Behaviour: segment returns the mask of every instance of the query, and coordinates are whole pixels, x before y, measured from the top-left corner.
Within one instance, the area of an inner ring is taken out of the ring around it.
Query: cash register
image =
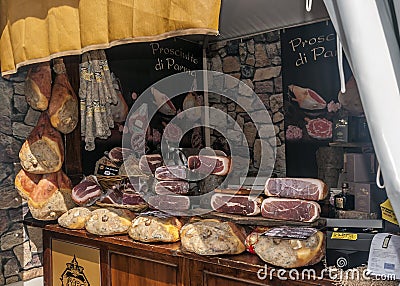
[[[344,270],[360,266],[360,265],[367,264],[371,243],[373,238],[377,233],[382,232],[384,225],[382,219],[367,219],[363,220],[355,219],[346,219],[326,218],[326,260],[328,266],[335,266]]]

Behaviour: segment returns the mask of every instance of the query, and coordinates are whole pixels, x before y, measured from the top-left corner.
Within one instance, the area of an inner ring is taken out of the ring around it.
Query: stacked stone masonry
[[[42,258],[43,247],[42,244],[42,232],[40,228],[27,226],[23,224],[23,218],[28,213],[28,208],[26,202],[21,200],[14,186],[15,175],[20,169],[18,154],[21,146],[37,122],[40,112],[30,109],[26,102],[24,94],[24,81],[26,76],[26,72],[22,71],[8,78],[0,78],[0,170],[0,214],[0,285],[10,284],[15,282],[28,280],[43,275]]]
[[[209,93],[209,103],[211,107],[218,109],[232,118],[237,124],[229,127],[229,122],[233,122],[219,113],[212,117],[211,124],[219,125],[227,122],[228,129],[221,133],[215,129],[211,131],[211,143],[214,148],[229,152],[228,144],[226,139],[237,144],[245,146],[247,141],[250,155],[248,175],[254,176],[266,170],[260,169],[261,151],[265,147],[268,151],[262,156],[270,156],[272,160],[275,154],[275,162],[273,168],[273,174],[279,176],[286,176],[283,102],[280,36],[279,31],[275,31],[239,40],[223,41],[212,44],[208,51],[208,66],[209,70],[231,75],[241,81],[238,87],[233,82],[211,79],[214,89],[222,90],[224,95]],[[263,131],[271,130],[271,126],[267,126],[263,120],[266,108],[273,124],[274,135],[260,141],[260,134],[267,134]],[[255,93],[265,106],[259,106],[249,92],[248,86]],[[262,146],[262,142],[270,142],[271,146]],[[270,147],[276,145],[276,152]],[[251,115],[244,111],[251,110]]]

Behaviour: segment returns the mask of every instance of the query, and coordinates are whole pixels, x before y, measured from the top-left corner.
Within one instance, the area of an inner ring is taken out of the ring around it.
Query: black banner
[[[202,45],[178,38],[171,38],[155,42],[136,43],[118,46],[106,50],[107,59],[111,72],[113,72],[119,81],[122,94],[129,108],[130,109],[138,97],[148,88],[158,81],[176,73],[186,72],[187,76],[187,80],[182,80],[181,85],[187,85],[187,90],[191,89],[193,82],[193,78],[189,72],[192,70],[199,70],[203,69],[202,55]],[[105,152],[116,146],[121,146],[122,133],[124,128],[124,123],[117,122],[112,132],[111,137],[106,140],[96,139],[96,150],[89,152],[85,151],[82,146],[82,152],[83,168],[84,174],[93,174],[95,162],[103,156]],[[159,141],[164,129],[164,125],[169,122],[174,115],[167,115],[157,112],[155,116],[151,118],[150,127],[146,135],[146,144],[150,153],[157,152],[160,146]],[[175,97],[171,100],[173,107],[177,113],[183,110],[183,102],[187,95],[186,93]],[[182,147],[191,147],[191,133],[185,135],[182,141]],[[168,84],[162,91],[162,93],[169,94]],[[148,103],[155,103],[155,99],[151,98]]]
[[[337,60],[336,34],[331,22],[325,21],[319,23],[286,29],[281,32],[282,61],[282,68],[284,95],[285,127],[287,171],[287,176],[317,177],[317,170],[315,153],[318,148],[332,141],[333,131],[333,122],[337,119],[340,108],[338,97],[340,90],[340,83]],[[346,78],[348,79],[351,74],[348,64],[344,63]]]
[[[139,43],[118,46],[107,50],[107,57],[111,71],[115,73],[120,80],[123,88],[125,97],[129,97],[132,92],[136,92],[139,96],[143,91],[156,82],[168,76],[176,73],[202,69],[202,47],[201,45],[178,38],[173,38],[155,42]]]

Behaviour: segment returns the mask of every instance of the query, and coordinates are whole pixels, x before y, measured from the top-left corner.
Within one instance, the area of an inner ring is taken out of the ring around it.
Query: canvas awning
[[[80,54],[86,51],[96,49],[102,49],[116,45],[127,43],[160,40],[168,37],[195,34],[217,35],[218,31],[219,16],[221,0],[188,1],[184,0],[61,0],[42,0],[33,2],[29,0],[1,0],[0,5],[0,58],[2,75],[15,73],[18,67],[37,62],[46,61],[52,58],[67,55]]]
[[[0,5],[0,58],[2,75],[13,73],[21,66],[36,62],[46,61],[52,58],[66,55],[79,54],[89,50],[106,48],[116,45],[135,42],[152,41],[174,36],[199,35],[220,35],[216,37],[208,37],[210,42],[249,36],[267,31],[330,19],[322,0],[314,0],[311,11],[307,12],[305,8],[307,0],[207,0],[197,1],[175,0],[43,0],[34,2],[27,0],[1,0]],[[195,37],[197,41],[203,38]]]

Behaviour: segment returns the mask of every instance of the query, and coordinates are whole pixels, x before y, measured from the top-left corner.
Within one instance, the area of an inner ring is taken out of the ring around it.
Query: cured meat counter
[[[113,115],[115,123],[128,114],[114,114],[109,110],[102,116],[93,114],[91,98],[86,96],[93,88],[99,91],[96,97],[107,98],[105,106],[109,107],[119,102],[107,67],[101,81],[83,83],[91,71],[81,64],[81,90],[76,81],[72,84],[81,101],[81,126],[75,129],[78,109],[71,109],[70,120],[54,120],[51,111],[43,111],[37,124],[20,150],[21,169],[15,179],[15,186],[22,198],[26,198],[32,219],[49,222],[43,224],[45,253],[44,260],[45,285],[57,285],[61,279],[63,285],[252,285],[334,285],[327,273],[326,259],[328,237],[322,216],[327,214],[325,207],[346,210],[344,201],[352,197],[345,192],[334,197],[335,207],[329,203],[327,182],[314,178],[265,178],[259,187],[223,184],[224,179],[232,173],[233,157],[229,152],[204,148],[205,153],[199,152],[201,146],[192,146],[190,153],[184,154],[182,149],[169,144],[178,138],[183,131],[173,124],[161,130],[169,145],[165,157],[158,148],[146,149],[149,135],[154,140],[162,135],[147,127],[150,121],[148,104],[143,104],[127,119],[123,129],[118,132],[130,135],[127,146],[122,138],[115,147],[108,146],[97,159],[90,163],[94,169],[90,174],[82,170],[84,156],[76,146],[82,144],[81,135],[85,133],[85,149],[93,151],[96,138],[103,138],[112,133],[107,119]],[[152,88],[154,99],[160,118],[176,114],[177,110],[171,101],[160,105],[165,95]],[[54,62],[54,68],[59,67],[58,78],[66,73],[62,62]],[[188,93],[182,103],[189,98],[194,106],[199,96]],[[105,68],[104,62],[96,65],[97,57],[93,57],[91,66]],[[68,84],[66,89],[59,92],[75,96]],[[106,96],[101,91],[110,89],[115,92]],[[92,117],[106,120],[101,122],[91,122]],[[337,259],[336,254],[331,256],[333,268]],[[366,262],[365,260],[355,262],[354,268]],[[56,122],[65,122],[61,127]],[[67,125],[72,120],[74,126]]]
[[[305,280],[290,278],[288,272],[278,277],[278,269],[265,268],[265,263],[256,256],[246,253],[233,256],[227,256],[209,257],[183,252],[179,242],[167,244],[151,244],[136,242],[125,235],[120,236],[104,237],[95,236],[81,230],[68,230],[55,225],[47,225],[44,229],[44,264],[46,276],[44,277],[46,286],[58,285],[60,277],[54,273],[59,255],[59,244],[73,245],[75,250],[88,248],[97,251],[99,266],[98,272],[100,285],[111,285],[115,286],[122,285],[132,286],[143,285],[178,285],[185,286],[194,285],[198,286],[203,285],[213,286],[220,285],[245,286],[266,285],[276,286],[297,285],[336,285],[327,277],[321,276],[321,271],[324,267],[321,263],[314,266],[316,276],[311,275]],[[83,267],[81,271],[85,276],[93,281],[92,276],[96,274]],[[70,253],[70,262],[77,253]],[[82,266],[82,261],[78,259],[79,264],[75,267]],[[298,272],[301,276],[301,267]],[[96,260],[96,256],[90,259]],[[69,247],[65,247],[63,252]],[[64,263],[63,268],[67,268]]]

